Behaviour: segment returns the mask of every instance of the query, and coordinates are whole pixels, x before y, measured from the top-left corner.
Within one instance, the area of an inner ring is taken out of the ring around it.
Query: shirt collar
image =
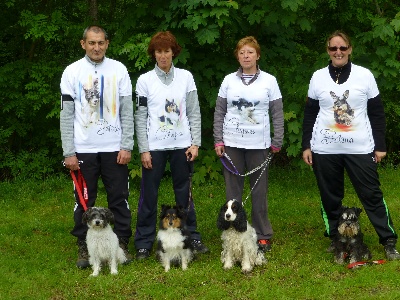
[[[88,55],[85,55],[86,60],[91,64],[95,66],[101,65],[106,59],[106,57],[104,56],[102,61],[99,63],[95,62],[90,59]]]
[[[239,67],[238,72],[237,70],[236,76],[238,76],[242,81],[245,85],[249,85],[255,81],[258,77],[260,73],[260,69],[258,65],[257,64],[257,69],[256,73],[252,79],[247,83],[246,83],[242,77],[243,75],[243,68],[241,67]]]
[[[167,73],[160,68],[159,68],[157,64],[155,66],[155,71],[158,76],[167,76],[172,75],[173,77],[174,71],[174,66],[172,62],[170,69],[168,73]]]

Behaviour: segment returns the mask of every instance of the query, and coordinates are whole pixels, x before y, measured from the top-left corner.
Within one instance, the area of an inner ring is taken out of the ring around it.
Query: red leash
[[[347,265],[347,268],[350,269],[356,268],[356,267],[369,265],[382,264],[386,263],[386,260],[381,259],[381,260],[370,261],[370,262],[365,261],[355,262]]]
[[[76,177],[75,172],[71,170],[70,173],[74,183],[75,187],[76,190],[79,197],[80,202],[85,212],[87,209],[88,195],[87,191],[87,187],[86,182],[80,170],[79,169],[77,170],[78,174],[78,178]],[[83,192],[82,190],[83,187]]]

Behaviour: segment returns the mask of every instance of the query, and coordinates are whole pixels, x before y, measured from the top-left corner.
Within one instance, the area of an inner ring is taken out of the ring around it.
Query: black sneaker
[[[122,250],[123,250],[126,257],[126,261],[122,264],[126,265],[132,262],[133,258],[131,254],[129,252],[128,247],[129,239],[123,238],[119,238],[119,245]]]
[[[150,255],[150,251],[149,249],[141,248],[142,249],[138,249],[136,255],[136,259],[140,260],[147,259]]]
[[[388,260],[398,260],[400,259],[400,255],[398,251],[396,249],[396,244],[397,240],[393,238],[387,240],[384,246],[385,253]]]
[[[78,250],[78,258],[76,264],[77,267],[82,269],[90,267],[88,250],[87,247],[86,241],[84,240],[77,240]]]
[[[192,239],[190,243],[193,251],[195,252],[193,253],[203,253],[201,254],[208,253],[210,251],[201,241],[196,239]]]
[[[271,250],[271,241],[268,239],[262,239],[258,240],[258,247],[260,251],[264,253],[266,252],[270,252]]]

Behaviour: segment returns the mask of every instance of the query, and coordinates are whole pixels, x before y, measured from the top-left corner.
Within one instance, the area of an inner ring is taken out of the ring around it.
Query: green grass
[[[194,188],[193,192],[198,218],[198,226],[205,244],[211,249],[211,253],[199,256],[185,272],[174,267],[167,274],[153,256],[147,261],[135,261],[127,266],[120,266],[118,275],[112,276],[106,267],[97,278],[89,277],[91,269],[80,270],[75,267],[77,251],[75,240],[69,233],[73,225],[72,212],[73,208],[72,183],[68,177],[51,178],[43,182],[35,181],[0,183],[0,207],[2,214],[0,225],[0,299],[400,299],[399,283],[400,279],[400,262],[390,262],[380,265],[367,266],[353,270],[334,264],[332,254],[325,252],[329,242],[323,235],[324,228],[320,216],[318,191],[311,171],[295,171],[272,168],[270,174],[270,187],[269,198],[270,218],[275,232],[272,252],[267,254],[268,264],[255,268],[249,276],[242,274],[239,266],[224,272],[220,260],[221,243],[220,233],[216,228],[216,218],[220,207],[224,201],[224,186],[222,180]],[[380,171],[382,186],[395,226],[399,231],[400,203],[400,171],[389,169]],[[375,260],[384,258],[383,247],[379,245],[377,236],[364,211],[361,220],[366,242],[369,246]],[[163,180],[160,190],[159,203],[171,204],[174,200],[170,179]],[[131,184],[130,202],[133,218],[133,230],[136,218],[139,184]],[[361,207],[353,189],[347,180],[345,205]],[[101,185],[97,206],[106,206],[105,190]],[[251,204],[249,199],[244,205],[250,212]],[[129,249],[134,252],[132,242]]]

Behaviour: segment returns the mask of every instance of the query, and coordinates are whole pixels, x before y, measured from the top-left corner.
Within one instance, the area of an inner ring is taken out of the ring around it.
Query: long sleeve
[[[274,132],[274,136],[272,138],[271,145],[277,148],[281,148],[283,143],[284,129],[283,103],[281,98],[269,102],[269,107],[273,125]]]
[[[320,102],[309,97],[308,98],[305,107],[303,123],[303,124],[302,147],[303,151],[310,148],[311,147],[310,142],[312,137],[312,133],[315,122],[320,109],[319,103]]]
[[[121,142],[121,150],[127,150],[131,151],[133,149],[134,141],[133,137],[134,135],[134,125],[133,108],[132,95],[128,96],[120,96],[120,119],[122,131]]]
[[[136,137],[138,145],[139,151],[139,153],[142,153],[150,151],[147,135],[147,122],[148,110],[147,106],[137,106],[135,113],[135,118],[134,118],[136,133]]]
[[[227,99],[222,97],[218,96],[216,103],[216,105],[214,115],[213,130],[214,140],[214,144],[221,143],[223,143],[223,126],[225,115],[227,111]]]
[[[381,100],[379,93],[377,96],[368,100],[367,107],[367,114],[371,125],[375,146],[374,150],[379,151],[386,152],[385,131],[386,133],[386,122],[383,104]]]
[[[69,95],[62,95],[62,108],[60,114],[60,125],[61,137],[63,152],[63,156],[66,157],[74,156],[76,151],[75,152],[74,139],[74,124],[75,106],[73,98]]]
[[[198,98],[197,90],[192,91],[187,93],[186,106],[187,117],[188,117],[190,128],[192,140],[192,144],[197,146],[201,146],[201,116],[199,103]]]

